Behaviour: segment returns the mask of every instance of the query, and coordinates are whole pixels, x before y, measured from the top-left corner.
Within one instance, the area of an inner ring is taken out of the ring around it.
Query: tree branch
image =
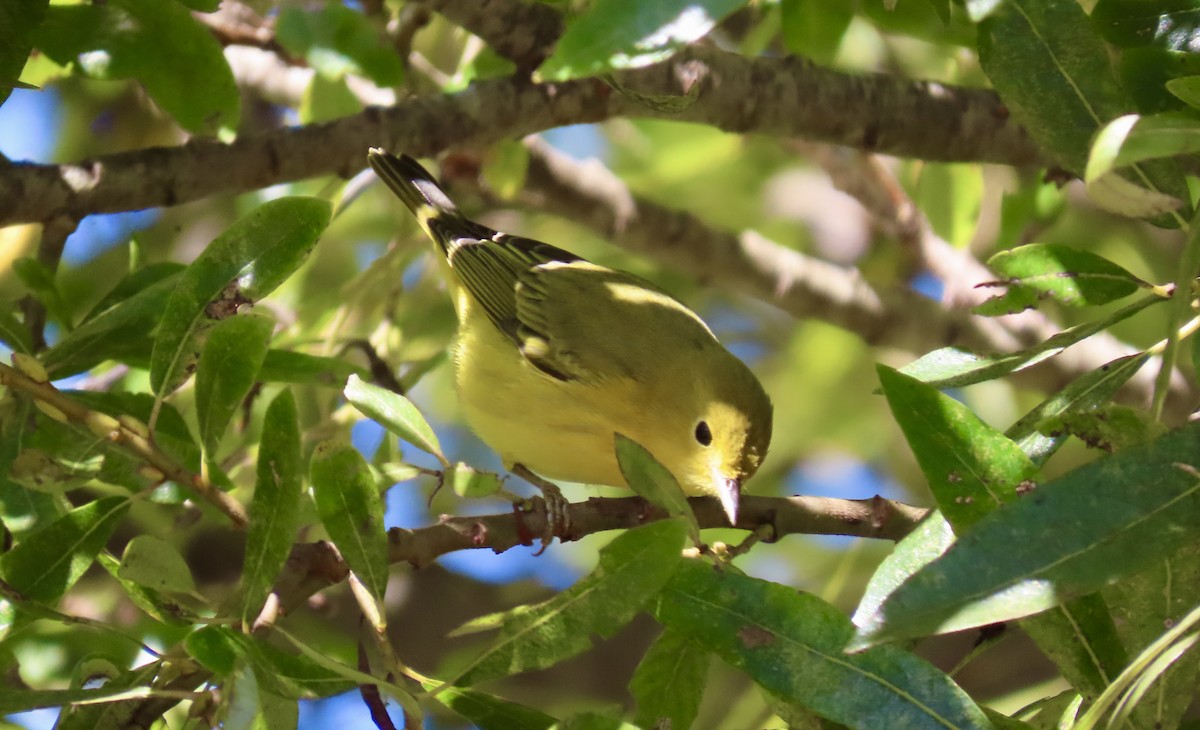
[[[982,352],[1011,352],[1040,342],[1055,334],[1059,329],[1037,311],[1012,317],[985,318],[961,309],[950,309],[907,289],[874,289],[856,270],[827,263],[775,243],[750,230],[738,235],[713,229],[693,214],[668,208],[632,195],[623,182],[598,162],[579,163],[538,140],[530,140],[531,160],[525,189],[537,196],[524,198],[538,207],[587,226],[618,246],[648,256],[705,284],[714,282],[772,304],[797,317],[817,318],[858,335],[869,343],[921,353],[954,344]],[[1021,384],[1051,393],[1085,373],[1136,350],[1106,333],[1099,333],[1038,366],[1011,375]],[[1183,419],[1195,401],[1195,388],[1182,376],[1172,383],[1172,417]],[[1154,372],[1146,367],[1127,385],[1125,396],[1147,402],[1153,390]],[[955,251],[946,271],[970,272],[990,278],[983,266],[967,254]],[[949,256],[949,244],[926,241],[925,246],[937,256]],[[949,287],[972,286],[972,281],[953,281]]]
[[[729,131],[802,137],[905,156],[937,160],[981,161],[1020,165],[1038,165],[1042,158],[1023,130],[1010,121],[993,91],[908,81],[884,75],[853,75],[821,68],[801,59],[747,58],[717,50],[693,48],[661,64],[618,74],[621,93],[597,79],[535,84],[517,77],[479,82],[457,94],[413,98],[386,109],[375,108],[330,122],[242,137],[231,143],[194,139],[183,145],[130,151],[64,165],[17,163],[0,168],[0,225],[47,220],[54,216],[124,211],[175,205],[222,193],[239,193],[331,173],[348,177],[363,167],[367,147],[382,146],[416,155],[431,155],[452,146],[478,145],[570,124],[599,122],[613,117],[656,118],[707,124]],[[694,102],[678,113],[663,112],[663,104],[648,105],[638,99],[693,96]]]
[[[467,3],[460,0],[419,0],[420,4],[440,14],[483,39],[499,55],[512,61],[524,72],[530,72],[548,56],[563,30],[563,14],[545,3],[516,0],[473,0]]]

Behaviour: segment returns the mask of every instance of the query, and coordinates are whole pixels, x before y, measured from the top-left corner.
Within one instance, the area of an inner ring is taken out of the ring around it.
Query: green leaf
[[[998,7],[979,27],[979,62],[1011,113],[1028,131],[1040,148],[1069,170],[1080,171],[1086,167],[1089,141],[1102,124],[1129,111],[1129,106],[1113,75],[1105,47],[1093,31],[1089,20],[1077,3],[1057,1],[1009,0]]]
[[[7,345],[13,351],[25,354],[32,354],[32,345],[28,328],[16,319],[12,312],[7,306],[0,309],[0,341]],[[12,310],[17,309],[13,305]]]
[[[797,592],[793,588],[713,568],[692,559],[681,565],[662,593],[654,609],[656,619],[749,675],[754,682],[783,701],[797,703],[832,721],[858,728],[938,727],[943,728],[991,728],[982,711],[950,678],[917,656],[893,647],[880,647],[854,656],[843,653],[854,628],[840,611],[812,595]]]
[[[931,387],[883,365],[877,365],[877,371],[890,407],[919,463],[940,510],[960,534],[999,506],[1014,499],[1023,485],[1033,484],[1040,472],[1015,443],[989,426],[962,404]]]
[[[101,79],[136,79],[160,107],[177,120],[182,127],[193,133],[211,133],[222,127],[235,128],[238,121],[240,100],[234,79],[217,40],[178,3],[159,0],[110,0],[104,4],[54,5],[47,10],[46,20],[34,35],[35,46],[60,65],[73,64],[88,76]]]
[[[1172,556],[1106,588],[1104,593],[1117,621],[1116,628],[1126,646],[1135,651],[1151,645],[1162,636],[1167,628],[1181,625],[1192,608],[1200,604],[1200,544],[1193,543]],[[1193,650],[1173,662],[1149,690],[1143,702],[1136,704],[1133,727],[1175,727],[1190,703],[1200,669],[1200,652]]]
[[[1091,698],[1098,695],[1120,671],[1127,661],[1127,654],[1118,636],[1112,615],[1104,598],[1098,594],[1091,594],[1070,601],[1047,611],[1021,620],[1020,627],[1055,664],[1071,685]]]
[[[542,603],[475,620],[459,628],[455,634],[498,627],[501,633],[494,643],[470,664],[453,684],[464,686],[491,679],[550,666],[591,648],[593,635],[611,636],[628,623],[664,585],[679,564],[687,528],[681,520],[664,520],[626,531],[601,550],[597,568],[569,589]]]
[[[196,369],[195,394],[201,442],[208,457],[215,458],[220,441],[230,420],[254,385],[258,371],[266,355],[274,324],[270,318],[253,315],[237,315],[217,323],[210,331],[205,341]]]
[[[927,162],[921,165],[918,183],[913,198],[925,215],[936,233],[957,248],[966,248],[974,235],[978,223],[983,194],[983,175],[979,165],[961,163],[955,164]]]
[[[44,306],[53,319],[61,323],[69,330],[72,323],[57,284],[55,272],[35,258],[24,257],[15,259],[12,263],[12,270],[26,287]]]
[[[383,504],[368,464],[352,445],[336,441],[325,441],[316,446],[310,461],[310,475],[317,512],[330,537],[350,568],[377,599],[381,600],[387,585],[388,559],[387,537],[383,522]]]
[[[106,497],[76,508],[44,528],[28,536],[0,557],[0,576],[27,599],[48,602],[59,598],[86,572],[129,507],[129,501],[122,497]]]
[[[1069,346],[1128,318],[1152,305],[1167,301],[1160,296],[1148,296],[1124,307],[1106,317],[1067,328],[1037,345],[1018,352],[998,355],[980,355],[955,347],[943,348],[927,355],[899,370],[904,374],[922,381],[937,389],[960,387],[998,378],[1041,362],[1060,353]]]
[[[503,480],[495,473],[476,470],[468,464],[457,462],[444,472],[443,478],[445,483],[451,486],[455,494],[464,498],[482,498],[494,495],[503,487]],[[402,481],[397,476],[404,476],[404,473],[397,473],[392,464],[389,469],[385,472],[390,481]],[[413,472],[414,477],[418,472]]]
[[[330,78],[337,78],[349,74],[365,75],[381,87],[399,86],[404,81],[404,68],[400,56],[384,41],[387,36],[373,26],[363,13],[340,4],[328,4],[315,12],[307,12],[296,7],[285,8],[280,14],[275,29],[277,39],[284,48],[295,55],[304,57],[308,64],[322,74]]]
[[[96,689],[63,689],[51,690],[17,689],[7,687],[0,695],[0,715],[6,715],[46,708],[60,708],[75,703],[106,701],[141,698],[153,696],[153,690],[148,687],[140,687],[128,688],[120,686],[110,687],[106,686]]]
[[[1063,414],[1045,419],[1038,426],[1039,431],[1050,436],[1065,434],[1073,435],[1091,447],[1111,453],[1128,447],[1148,442],[1162,435],[1166,431],[1166,427],[1154,420],[1147,412],[1113,404],[1106,404],[1088,412]]]
[[[182,555],[169,543],[162,539],[152,535],[137,535],[126,545],[117,574],[118,577],[130,581],[159,592],[190,594],[195,592],[196,587],[189,568]]]
[[[1200,119],[1192,112],[1165,112],[1149,116],[1131,114],[1120,117],[1105,125],[1093,142],[1085,179],[1089,183],[1114,170],[1152,159],[1191,154],[1200,151]]]
[[[1160,0],[1150,3],[1140,0],[1098,0],[1091,13],[1091,20],[1098,33],[1107,41],[1116,46],[1125,48],[1151,45],[1178,51],[1192,51],[1200,38],[1200,18],[1193,0]]]
[[[60,517],[64,511],[63,499],[47,493],[29,490],[12,478],[13,465],[17,458],[26,448],[34,432],[32,414],[34,407],[29,400],[19,400],[5,413],[0,411],[0,522],[18,541],[27,534],[50,523]]]
[[[685,495],[673,475],[642,446],[621,434],[617,433],[614,437],[616,456],[622,476],[633,491],[651,503],[663,509],[672,517],[683,517],[686,521],[692,541],[697,544],[701,542],[698,522]]]
[[[988,266],[1004,279],[977,285],[981,287],[1006,287],[1007,291],[976,307],[974,311],[987,316],[998,316],[1036,307],[1048,298],[1065,305],[1079,307],[1105,304],[1130,295],[1146,284],[1123,268],[1095,254],[1056,244],[1030,244],[998,253],[988,261]]]
[[[285,197],[265,203],[235,223],[208,246],[181,275],[162,315],[150,363],[150,379],[153,390],[160,394],[168,393],[185,380],[198,355],[199,339],[217,322],[233,315],[241,304],[255,302],[270,293],[299,267],[330,220],[331,208],[329,202],[315,198]]]
[[[97,556],[97,563],[116,580],[132,602],[150,617],[160,622],[172,625],[185,625],[196,620],[175,601],[151,589],[119,576],[120,562],[114,557],[101,551]]]
[[[31,36],[43,21],[49,0],[15,0],[0,5],[0,105],[7,99],[21,74],[32,48]]]
[[[348,401],[359,411],[411,444],[437,457],[444,467],[451,466],[443,454],[437,436],[416,407],[410,400],[401,395],[364,381],[356,375],[351,375],[343,392]]]
[[[618,716],[611,714],[607,715],[594,712],[582,712],[567,718],[553,726],[553,730],[642,730],[631,724],[622,721]]]
[[[683,47],[703,37],[722,19],[745,4],[745,0],[664,0],[648,3],[637,0],[597,0],[572,19],[556,46],[553,54],[540,66],[538,73],[544,80],[560,80],[593,75],[613,70],[643,67],[666,59]]]
[[[160,262],[144,266],[126,275],[106,294],[92,308],[81,322],[85,322],[152,286],[173,277],[186,269],[186,265],[178,262]]]
[[[267,353],[258,375],[258,379],[264,382],[287,383],[321,385],[341,388],[351,375],[363,376],[368,374],[367,370],[348,362],[337,358],[318,356],[286,350],[270,349]]]
[[[170,275],[117,302],[86,320],[41,355],[41,359],[56,379],[83,372],[106,360],[120,360],[130,356],[148,357],[153,345],[151,334],[162,316],[167,303],[178,284],[179,275]]]
[[[242,620],[245,625],[250,625],[260,610],[288,556],[299,525],[299,510],[303,485],[303,464],[301,450],[301,439],[296,401],[290,390],[285,389],[273,399],[264,416],[257,466],[257,479],[253,498],[250,505],[246,547],[242,578],[243,599]]]
[[[1186,653],[1193,649],[1200,638],[1200,632],[1192,630],[1200,620],[1200,606],[1192,608],[1182,619],[1145,648],[1123,671],[1072,727],[1081,730],[1092,730],[1098,726],[1102,717],[1112,709],[1112,727],[1127,727],[1130,705],[1140,703],[1150,683],[1159,680],[1164,671]],[[1185,689],[1188,694],[1195,690],[1192,686]]]
[[[188,635],[184,641],[184,646],[191,657],[219,677],[229,677],[234,673],[244,652],[232,632],[226,627],[215,625],[207,625],[199,628]]]
[[[480,174],[487,185],[502,201],[514,200],[524,189],[530,158],[528,147],[516,140],[503,140],[492,146]]]
[[[845,3],[827,3],[820,0],[782,0],[780,5],[781,15],[781,34],[788,51],[827,65],[832,62],[854,15],[853,7]]]
[[[343,77],[330,78],[321,73],[314,73],[312,79],[305,91],[299,109],[300,123],[305,124],[318,123],[359,113],[363,107],[362,102],[350,91]]]
[[[652,644],[640,662],[631,680],[629,689],[636,702],[635,724],[644,728],[670,727],[675,728],[690,728],[696,718],[707,680],[710,658],[709,653],[694,642],[675,631],[667,629]]]
[[[980,24],[978,45],[980,64],[1012,114],[1038,144],[1063,167],[1076,173],[1087,168],[1089,142],[1104,124],[1132,110],[1132,102],[1123,94],[1112,73],[1107,49],[1097,36],[1079,4],[1067,1],[1009,0]],[[1145,163],[1130,169],[1130,179],[1109,174],[1088,189],[1094,200],[1112,210],[1124,204],[1128,215],[1156,216],[1155,224],[1178,228],[1181,218],[1158,214],[1190,200],[1183,175],[1176,166],[1165,160]]]
[[[535,709],[496,697],[478,690],[453,687],[447,687],[432,696],[439,702],[474,726],[487,730],[539,730],[552,727],[557,723],[556,719]],[[431,690],[440,685],[433,681],[423,683],[427,690]]]
[[[1196,54],[1151,47],[1138,47],[1125,50],[1120,56],[1118,69],[1121,82],[1136,104],[1137,110],[1144,114],[1152,114],[1183,109],[1190,98],[1187,93],[1187,83],[1176,87],[1176,82],[1200,73],[1200,58]],[[1173,91],[1173,87],[1179,89],[1182,95]]]
[[[1018,444],[1034,463],[1040,465],[1046,461],[1066,438],[1066,434],[1052,435],[1040,433],[1038,426],[1046,420],[1064,414],[1089,411],[1108,402],[1116,392],[1151,357],[1145,353],[1138,353],[1114,360],[1076,379],[1041,403],[1011,426],[1005,434]]]
[[[1200,108],[1200,75],[1190,75],[1172,79],[1166,82],[1166,89],[1173,95],[1194,109]]]
[[[869,622],[887,597],[913,575],[944,553],[955,541],[954,530],[941,512],[934,510],[925,517],[912,532],[899,541],[893,550],[880,564],[872,575],[851,621],[858,627]]]
[[[1089,593],[1168,556],[1194,537],[1191,527],[1200,517],[1200,479],[1188,465],[1200,447],[1200,424],[1193,424],[1172,432],[1150,444],[1103,457],[1036,488],[1031,494],[984,518],[937,559],[889,596],[872,622],[862,627],[853,645],[857,650],[890,640],[958,630],[1031,615]]]

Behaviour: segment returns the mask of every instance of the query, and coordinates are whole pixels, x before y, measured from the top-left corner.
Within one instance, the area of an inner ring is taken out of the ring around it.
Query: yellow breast
[[[625,487],[614,454],[613,433],[630,429],[637,415],[618,405],[638,402],[631,382],[607,382],[603,394],[591,385],[556,379],[530,365],[508,339],[485,318],[475,315],[460,302],[461,327],[453,350],[458,393],[468,422],[477,435],[500,455],[506,467],[519,463],[549,479]]]

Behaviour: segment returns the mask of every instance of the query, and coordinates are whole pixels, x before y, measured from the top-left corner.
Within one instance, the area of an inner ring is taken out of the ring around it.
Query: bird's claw
[[[538,476],[522,465],[518,464],[512,468],[513,473],[535,486],[541,491],[545,514],[545,528],[541,536],[542,547],[538,554],[545,550],[551,543],[556,536],[561,540],[566,538],[571,534],[570,505],[558,486]]]
[[[570,533],[571,522],[568,502],[557,485],[548,482],[543,485],[538,485],[542,492],[545,509],[546,525],[542,535],[542,550],[549,546],[556,535],[561,540]]]

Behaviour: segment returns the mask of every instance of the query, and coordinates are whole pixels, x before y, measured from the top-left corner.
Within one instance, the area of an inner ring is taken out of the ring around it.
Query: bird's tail
[[[414,215],[421,226],[447,254],[453,246],[454,234],[458,228],[465,234],[472,224],[458,212],[457,207],[424,167],[408,155],[395,156],[380,148],[370,148],[367,160],[378,176],[404,203]]]

